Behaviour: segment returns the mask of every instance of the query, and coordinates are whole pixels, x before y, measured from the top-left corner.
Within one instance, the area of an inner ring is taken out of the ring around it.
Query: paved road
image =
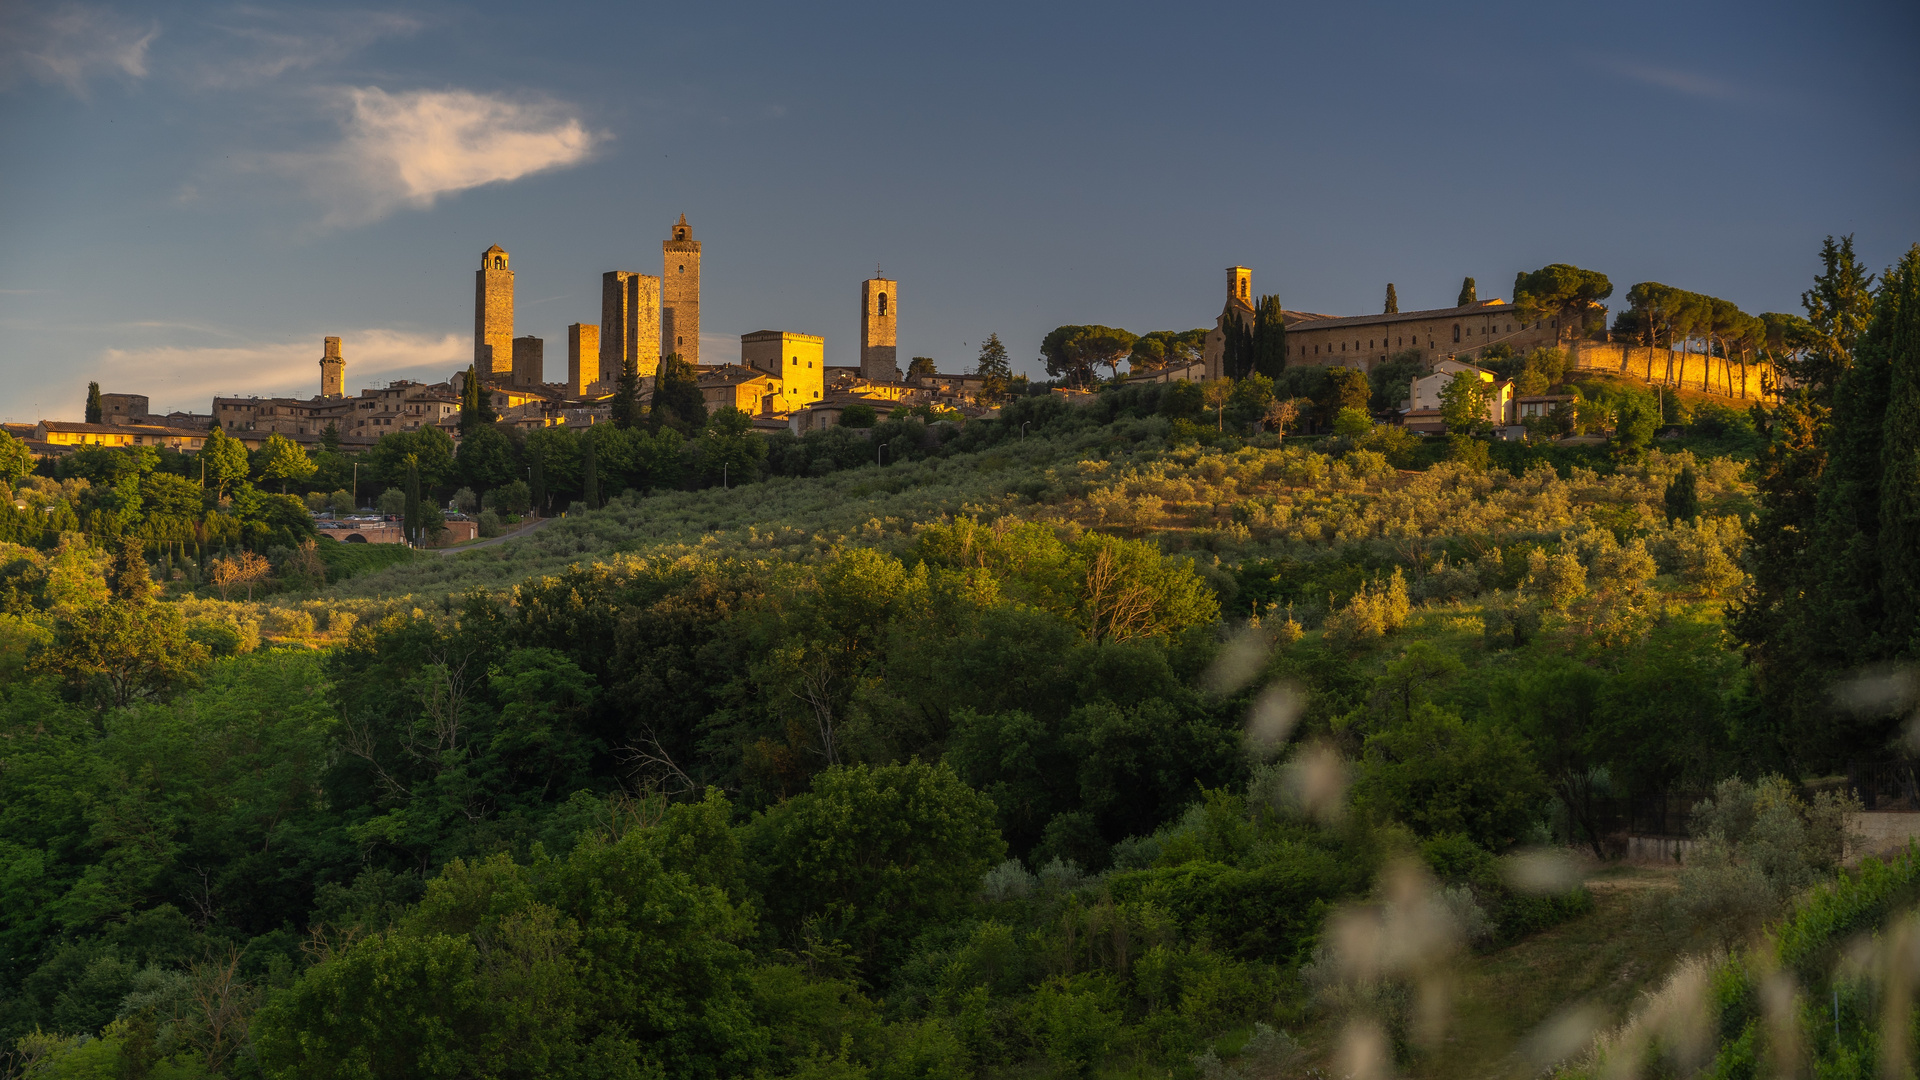
[[[556,519],[539,519],[528,525],[525,525],[513,532],[497,537],[443,549],[435,549],[440,556],[447,556],[475,550],[500,544],[507,541],[524,537],[546,526]]]

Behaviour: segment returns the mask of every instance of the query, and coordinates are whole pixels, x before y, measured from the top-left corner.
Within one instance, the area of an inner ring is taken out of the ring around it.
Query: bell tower
[[[701,244],[692,237],[684,212],[671,232],[671,239],[663,241],[663,272],[660,282],[660,357],[678,353],[687,363],[697,366],[700,361],[700,292]]]
[[[900,379],[897,360],[898,287],[895,281],[878,276],[862,282],[862,312],[860,347],[861,377],[871,382],[894,382]]]
[[[474,356],[475,370],[482,375],[493,374],[509,376],[513,369],[514,279],[510,266],[510,254],[495,244],[483,253],[480,268],[476,273]]]
[[[339,398],[344,396],[344,374],[345,362],[341,354],[341,343],[339,337],[330,336],[323,338],[323,355],[320,359],[321,381],[320,398]]]

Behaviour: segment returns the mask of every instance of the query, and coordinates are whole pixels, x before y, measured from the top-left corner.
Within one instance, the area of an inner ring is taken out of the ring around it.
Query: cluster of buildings
[[[1468,372],[1490,385],[1489,420],[1496,428],[1517,428],[1528,418],[1547,416],[1558,403],[1573,400],[1569,395],[1516,396],[1513,383],[1472,362],[1497,346],[1505,346],[1515,355],[1560,343],[1560,321],[1552,316],[1522,319],[1513,306],[1497,298],[1445,308],[1344,317],[1288,310],[1282,312],[1286,333],[1287,365],[1341,366],[1367,373],[1396,356],[1412,353],[1426,365],[1427,373],[1413,380],[1408,398],[1400,402],[1400,420],[1407,428],[1436,434],[1445,431],[1440,414],[1440,393],[1457,373]],[[1235,266],[1227,269],[1227,299],[1206,338],[1201,360],[1157,372],[1152,378],[1163,381],[1216,379],[1222,376],[1228,326],[1235,323],[1253,326],[1255,311],[1250,268]]]
[[[750,416],[756,430],[802,433],[835,425],[849,406],[934,404],[970,415],[987,415],[979,375],[919,373],[907,379],[898,367],[899,282],[880,275],[862,281],[858,364],[830,365],[823,336],[788,330],[760,330],[742,335],[738,363],[703,363],[701,356],[701,244],[683,214],[662,244],[660,275],[617,270],[602,274],[600,323],[567,326],[565,380],[548,381],[544,339],[515,333],[515,276],[509,252],[495,244],[483,252],[475,276],[473,365],[436,384],[401,380],[348,397],[341,338],[323,338],[318,395],[310,398],[214,397],[209,414],[151,414],[145,395],[102,394],[102,421],[5,426],[43,455],[85,445],[199,448],[214,424],[253,449],[276,433],[312,447],[330,432],[345,449],[366,448],[388,433],[439,427],[455,439],[469,369],[503,422],[526,427],[588,425],[610,419],[612,398],[622,371],[635,372],[643,398],[651,393],[666,357],[677,356],[691,366],[709,411],[731,406]],[[1504,428],[1547,413],[1565,397],[1515,397],[1512,384],[1471,362],[1501,344],[1519,353],[1560,340],[1556,319],[1521,319],[1511,305],[1493,298],[1449,308],[1348,317],[1284,310],[1289,365],[1346,366],[1364,372],[1410,351],[1426,362],[1429,373],[1415,380],[1400,410],[1403,424],[1417,430],[1440,431],[1439,393],[1457,372],[1470,371],[1491,384],[1489,421]],[[1251,326],[1255,311],[1250,268],[1228,268],[1227,297],[1197,361],[1133,376],[1158,381],[1222,378],[1227,329],[1235,320]]]
[[[700,305],[702,248],[683,214],[662,245],[661,274],[609,270],[602,275],[600,323],[568,325],[565,380],[548,382],[543,338],[515,334],[515,276],[509,252],[495,244],[483,252],[475,276],[473,372],[502,422],[528,427],[602,422],[610,418],[612,397],[623,369],[635,372],[643,399],[652,392],[665,357],[676,355],[691,366],[709,411],[730,406],[750,415],[757,430],[801,433],[835,425],[846,408],[864,402],[888,407],[928,402],[975,415],[990,411],[975,400],[983,380],[967,375],[903,376],[897,364],[899,285],[880,275],[860,283],[861,329],[858,365],[829,365],[822,335],[765,329],[741,335],[740,363],[702,362]],[[319,394],[311,398],[214,397],[209,414],[152,415],[143,394],[103,394],[100,423],[45,422],[7,427],[40,453],[60,453],[82,445],[199,448],[214,424],[252,449],[275,433],[312,447],[330,431],[346,450],[369,446],[385,434],[438,426],[456,439],[467,369],[435,384],[404,380],[346,395],[346,364],[340,337],[325,337],[320,360]]]

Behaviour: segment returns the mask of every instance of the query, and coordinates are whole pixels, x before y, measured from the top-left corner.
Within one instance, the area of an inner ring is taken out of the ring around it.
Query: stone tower
[[[628,361],[633,362],[640,376],[645,377],[655,373],[659,365],[662,336],[662,283],[659,278],[634,272],[610,271],[603,274],[602,313],[599,336],[599,379],[610,386],[616,382]]]
[[[599,325],[575,323],[568,326],[568,392],[575,397],[583,397],[596,394],[601,377],[599,356],[600,338]]]
[[[672,230],[672,239],[663,242],[663,271],[660,296],[660,356],[677,353],[690,364],[698,365],[700,361],[700,288],[701,244],[693,239],[684,212]]]
[[[495,244],[483,253],[480,268],[476,274],[474,361],[476,371],[482,374],[510,375],[512,370],[513,310],[513,274],[509,268],[510,254]]]
[[[517,387],[536,388],[544,382],[544,339],[529,335],[512,340],[512,384]]]
[[[1229,301],[1236,301],[1249,310],[1253,310],[1250,281],[1252,271],[1248,268],[1241,266],[1228,267],[1229,281]]]
[[[861,376],[871,382],[897,382],[900,377],[897,364],[898,283],[880,276],[862,282],[862,312],[860,347]]]
[[[341,353],[340,337],[329,336],[323,339],[323,355],[319,362],[321,373],[321,383],[320,396],[324,398],[339,398],[344,396],[344,373],[345,363]]]

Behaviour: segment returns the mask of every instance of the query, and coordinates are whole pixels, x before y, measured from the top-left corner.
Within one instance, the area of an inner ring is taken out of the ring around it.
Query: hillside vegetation
[[[1893,637],[1914,545],[1901,478],[1920,396],[1920,250],[1882,296],[1821,429],[1799,397],[1756,415],[1761,452],[1718,420],[1658,440],[1659,401],[1619,399],[1606,445],[1491,444],[1469,432],[1423,441],[1341,409],[1333,436],[1284,440],[1177,385],[1112,387],[1083,406],[1030,397],[964,427],[899,418],[873,430],[895,463],[867,465],[874,443],[846,430],[768,445],[765,480],[679,491],[656,466],[687,451],[669,428],[541,437],[582,454],[579,506],[538,534],[445,558],[301,547],[151,550],[134,527],[111,543],[82,532],[0,552],[0,1033],[17,1076],[893,1078],[1536,1074],[1753,1076],[1782,1064],[1844,1076],[1911,1061],[1915,853],[1859,861],[1854,787],[1832,775],[1858,759],[1902,763],[1897,685],[1840,722],[1779,686],[1778,640],[1810,640],[1851,662],[1905,658]],[[1678,792],[1693,847],[1684,868],[1637,872],[1610,865],[1637,805]],[[1806,431],[1823,456],[1812,526],[1799,521]],[[147,473],[92,459],[133,502]]]

